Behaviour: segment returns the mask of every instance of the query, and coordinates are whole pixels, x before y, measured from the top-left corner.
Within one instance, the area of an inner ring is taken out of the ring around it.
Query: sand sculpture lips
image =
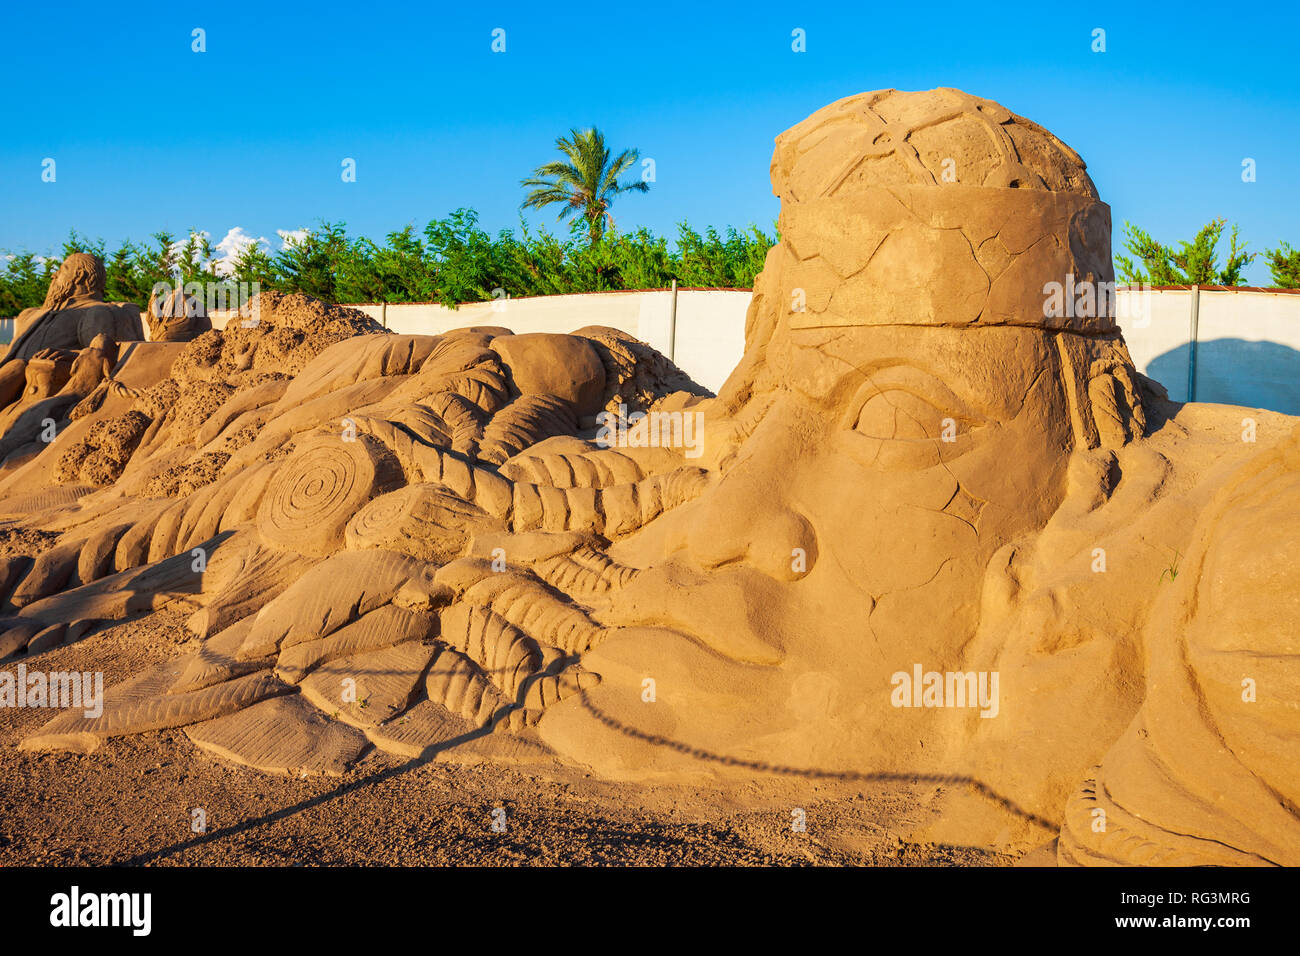
[[[1236,441],[1238,410],[1175,406],[1135,370],[1102,296],[1088,309],[1045,309],[1045,287],[1090,288],[1110,283],[1109,215],[1078,156],[1047,131],[991,102],[953,90],[907,93],[886,89],[836,102],[777,138],[771,178],[782,203],[781,243],[769,253],[747,316],[745,355],[716,398],[707,396],[659,353],[613,329],[587,328],[563,337],[474,328],[437,336],[390,336],[362,314],[299,296],[262,295],[259,325],[205,332],[187,343],[145,343],[67,396],[58,439],[47,449],[17,434],[0,469],[0,511],[19,545],[0,555],[0,653],[33,655],[166,605],[185,606],[197,646],[108,690],[102,717],[58,715],[24,746],[92,750],[111,736],[182,725],[196,745],[263,770],[342,773],[372,747],[399,754],[559,755],[613,779],[726,779],[755,771],[830,782],[921,775],[977,802],[971,826],[1043,843],[1043,820],[1065,820],[1061,862],[1298,862],[1300,784],[1275,755],[1298,736],[1293,707],[1244,708],[1214,640],[1183,641],[1172,626],[1197,606],[1251,650],[1258,636],[1294,630],[1295,561],[1274,574],[1241,559],[1251,542],[1226,531],[1223,514],[1247,515],[1257,537],[1295,523],[1295,422],[1259,411],[1259,443]],[[598,447],[594,414],[624,408],[703,416],[696,447]],[[892,675],[967,675],[1000,695],[985,708],[891,706]],[[1199,567],[1252,567],[1247,618],[1199,595],[1200,573],[1162,584],[1168,553],[1194,553]],[[1294,680],[1294,655],[1246,656],[1231,667],[1262,668],[1274,687]]]

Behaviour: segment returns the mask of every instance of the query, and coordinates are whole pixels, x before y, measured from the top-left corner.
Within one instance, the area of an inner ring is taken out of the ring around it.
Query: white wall
[[[716,393],[739,362],[744,350],[745,319],[751,297],[750,292],[698,291],[678,291],[675,344],[676,364],[698,381]]]
[[[1261,407],[1290,414],[1300,414],[1300,294],[1284,292],[1200,290],[1194,395],[1196,401]],[[1165,386],[1171,398],[1182,402],[1189,398],[1189,381],[1192,292],[1186,289],[1139,292],[1122,290],[1118,294],[1119,322],[1136,367]]]

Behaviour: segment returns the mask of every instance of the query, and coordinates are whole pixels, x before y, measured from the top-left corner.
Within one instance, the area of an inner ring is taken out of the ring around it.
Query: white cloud
[[[179,252],[189,240],[188,234],[184,239],[176,239],[171,245],[171,249],[174,254]],[[210,240],[211,234],[205,230],[196,230],[193,234],[200,239],[206,239]]]
[[[188,234],[185,239],[180,239],[173,241],[170,247],[170,252],[173,258],[179,258],[189,238]],[[201,268],[203,264],[202,258],[198,250],[196,250],[191,264]],[[205,230],[195,230],[194,235],[200,239],[206,239],[210,240],[211,234]]]
[[[249,246],[260,245],[269,249],[269,243],[266,237],[254,237],[244,231],[242,227],[236,226],[230,229],[225,236],[214,248],[217,255],[214,261],[214,267],[217,274],[222,276],[231,275],[234,269],[234,262]]]
[[[47,259],[47,257],[35,255],[32,260],[34,266],[38,273],[43,269],[46,262],[51,260],[56,267],[62,261],[59,259]],[[0,271],[6,271],[9,263],[15,260],[17,256],[13,254],[5,254],[3,257],[3,264],[0,268]]]
[[[302,241],[307,235],[307,230],[302,228],[292,230],[276,229],[277,233],[282,241],[282,249],[288,249],[293,245]]]

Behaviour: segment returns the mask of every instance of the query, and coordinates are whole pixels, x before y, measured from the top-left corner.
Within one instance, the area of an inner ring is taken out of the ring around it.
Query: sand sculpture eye
[[[880,441],[907,442],[954,442],[978,424],[978,417],[940,381],[918,369],[898,368],[870,378],[847,405],[850,412],[845,421],[846,427],[860,435]]]
[[[867,397],[857,412],[853,425],[854,430],[870,438],[899,441],[940,439],[946,434],[953,436],[966,430],[965,423],[927,400],[900,388],[886,388]]]

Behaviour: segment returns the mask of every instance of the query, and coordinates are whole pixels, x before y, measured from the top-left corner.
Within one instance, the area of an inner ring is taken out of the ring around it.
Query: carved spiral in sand
[[[338,435],[321,435],[304,443],[287,458],[271,481],[257,514],[257,527],[262,537],[273,546],[310,555],[329,555],[343,546],[345,528],[349,520],[371,499],[401,485],[403,478],[398,462],[385,447],[363,435],[349,442]]]
[[[459,556],[465,543],[473,534],[504,530],[504,524],[440,484],[427,483],[410,485],[375,498],[358,511],[347,523],[344,534],[346,546],[354,550],[377,548],[396,551],[427,561],[444,562]]]
[[[412,511],[418,504],[418,486],[410,486],[378,497],[367,504],[351,518],[345,528],[345,540],[347,548],[359,550],[377,547],[386,547],[398,529],[405,525]]]

